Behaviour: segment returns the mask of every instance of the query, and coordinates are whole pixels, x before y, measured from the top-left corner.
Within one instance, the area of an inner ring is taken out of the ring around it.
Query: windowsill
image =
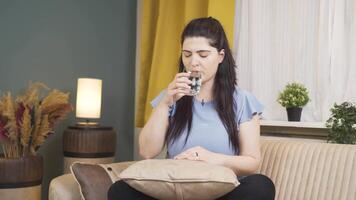
[[[261,135],[264,136],[270,136],[289,137],[298,138],[313,139],[317,139],[326,140],[327,138],[328,132],[328,128],[325,127],[325,123],[321,122],[299,122],[279,121],[265,120],[261,120]]]

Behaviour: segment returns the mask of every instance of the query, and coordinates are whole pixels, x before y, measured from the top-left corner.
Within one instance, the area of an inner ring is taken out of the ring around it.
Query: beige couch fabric
[[[79,187],[72,174],[67,174],[57,177],[51,181],[49,188],[49,194],[48,199],[51,200],[81,200],[81,196],[80,194]]]
[[[259,171],[272,179],[276,187],[276,199],[279,200],[356,200],[356,145],[349,145],[333,144],[310,142],[282,141],[264,141],[262,145],[262,162]]]
[[[264,140],[261,147],[262,155],[261,165],[259,171],[272,179],[276,187],[276,200],[356,200],[356,145],[350,145],[332,144],[302,141],[272,140]],[[80,200],[79,190],[71,174],[67,174],[56,178],[51,181],[49,192],[49,200]],[[130,164],[125,164],[121,169],[117,162],[109,165],[113,167],[115,173],[119,173]]]

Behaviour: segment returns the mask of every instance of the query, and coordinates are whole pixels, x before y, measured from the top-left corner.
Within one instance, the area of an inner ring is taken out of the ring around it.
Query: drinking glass
[[[191,94],[195,96],[196,95],[199,93],[201,87],[202,81],[202,77],[200,72],[189,72],[190,74],[189,80],[193,81],[192,82],[192,84],[190,84],[191,90]]]

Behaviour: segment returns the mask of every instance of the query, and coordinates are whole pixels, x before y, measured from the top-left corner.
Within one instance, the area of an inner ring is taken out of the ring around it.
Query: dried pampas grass
[[[28,150],[29,143],[33,127],[32,128],[31,122],[31,118],[30,111],[26,106],[23,115],[22,121],[20,124],[20,134],[21,132],[20,139],[21,145],[23,148],[23,155],[26,154],[26,153]]]
[[[6,121],[5,129],[7,130],[7,135],[11,141],[15,142],[16,141],[17,141],[18,134],[18,130],[16,122],[15,111],[15,106],[11,96],[11,93],[8,92],[8,93],[4,95],[3,99],[1,100],[2,102],[3,108],[1,115]]]
[[[49,135],[53,133],[53,131],[48,120],[48,115],[43,115],[41,121],[41,123],[39,127],[35,137],[34,136],[33,141],[31,145],[31,152],[36,152],[39,147],[43,144],[45,140]]]
[[[24,95],[19,96],[16,100],[16,102],[22,102],[25,106],[29,106],[33,105],[38,102],[41,97],[41,90],[44,89],[49,90],[49,88],[44,84],[40,82],[35,82],[37,83],[30,83],[28,88]]]
[[[57,90],[54,90],[50,92],[48,96],[44,98],[41,104],[43,112],[44,113],[50,113],[54,111],[58,105],[68,104],[69,98],[69,93],[67,93],[61,92]]]
[[[50,90],[44,83],[37,82],[32,84],[30,84],[24,95],[18,96],[15,102],[8,91],[0,100],[0,142],[2,146],[5,157],[10,158],[17,158],[21,156],[34,155],[41,145],[43,144],[50,134],[54,133],[54,127],[58,122],[62,120],[73,110],[72,106],[69,102],[69,93],[62,92],[58,90]],[[49,91],[48,95],[43,95],[43,90]]]

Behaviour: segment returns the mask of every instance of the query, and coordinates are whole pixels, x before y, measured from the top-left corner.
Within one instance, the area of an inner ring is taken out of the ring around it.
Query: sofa
[[[271,178],[275,184],[276,190],[276,200],[356,200],[356,145],[335,144],[305,141],[291,140],[277,140],[263,139],[261,143],[262,160],[258,172]],[[71,174],[66,174],[55,178],[51,181],[49,191],[49,200],[80,200],[81,198],[78,185]],[[128,167],[127,163],[122,163],[122,169]]]

